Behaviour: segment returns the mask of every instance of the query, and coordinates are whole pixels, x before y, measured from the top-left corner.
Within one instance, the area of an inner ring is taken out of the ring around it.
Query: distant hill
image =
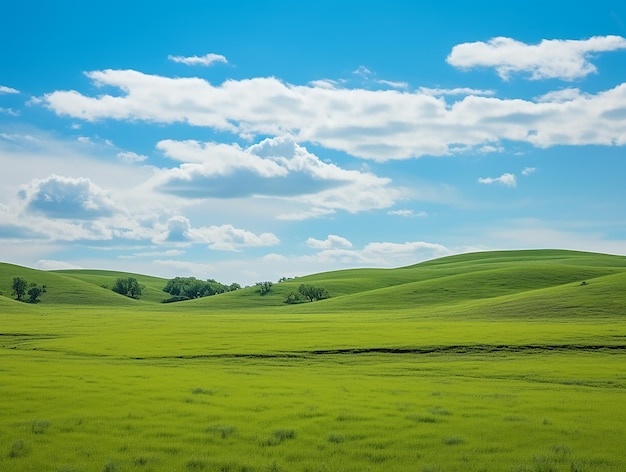
[[[69,305],[159,307],[159,310],[175,312],[182,310],[202,313],[255,311],[281,313],[330,313],[376,311],[397,311],[409,316],[447,313],[451,316],[507,316],[524,317],[535,316],[582,317],[626,315],[626,257],[594,253],[558,250],[521,250],[474,253],[452,256],[394,269],[353,269],[314,274],[274,284],[269,294],[261,296],[255,287],[189,301],[166,304],[159,303],[170,296],[162,291],[167,279],[123,272],[84,270],[40,271],[0,262],[0,308],[25,309],[23,304],[11,299],[12,278],[18,276],[49,288],[38,307]],[[311,303],[288,305],[284,301],[290,292],[296,292],[302,283],[325,288],[332,298]],[[112,292],[111,288],[117,277],[135,277],[144,288],[141,300],[132,300]]]

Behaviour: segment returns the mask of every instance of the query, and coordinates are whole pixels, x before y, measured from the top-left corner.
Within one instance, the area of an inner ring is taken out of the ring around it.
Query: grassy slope
[[[626,280],[626,257],[558,250],[533,250],[475,253],[448,257],[396,269],[355,269],[316,274],[275,284],[270,294],[261,297],[254,287],[212,297],[167,305],[159,304],[168,295],[161,291],[166,279],[122,272],[78,270],[44,272],[0,263],[0,304],[16,303],[10,300],[12,278],[18,276],[49,287],[38,306],[73,305],[148,307],[158,304],[159,311],[212,313],[219,312],[328,313],[348,313],[386,310],[419,314],[440,313],[444,314],[524,316],[553,313],[559,316],[600,315],[626,313],[626,299],[623,295],[623,287]],[[319,302],[296,305],[284,305],[288,293],[296,290],[302,283],[325,287],[333,297]],[[110,289],[117,277],[136,277],[144,288],[141,301],[131,300],[114,293]]]

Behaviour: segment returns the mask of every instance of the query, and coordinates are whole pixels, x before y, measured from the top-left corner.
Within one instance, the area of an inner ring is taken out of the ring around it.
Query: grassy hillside
[[[492,316],[576,316],[592,312],[605,315],[625,313],[626,299],[623,295],[623,286],[626,275],[626,257],[592,253],[557,250],[530,250],[488,252],[456,255],[396,269],[353,269],[315,274],[275,284],[269,294],[261,296],[256,287],[190,301],[164,305],[159,302],[168,297],[162,290],[167,280],[161,278],[122,272],[86,270],[41,271],[0,263],[0,300],[7,301],[4,297],[11,297],[11,278],[18,276],[49,287],[38,307],[66,305],[149,307],[159,304],[159,311],[211,313],[219,312],[344,313],[389,310],[417,315],[444,313],[448,315],[478,316],[486,313]],[[297,292],[301,283],[325,288],[332,297],[318,302],[287,305],[284,301],[290,292]],[[114,293],[110,290],[117,277],[136,277],[144,289],[141,300],[131,300]]]

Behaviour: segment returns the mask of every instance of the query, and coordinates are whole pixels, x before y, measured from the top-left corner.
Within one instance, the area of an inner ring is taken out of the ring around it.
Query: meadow
[[[0,471],[104,472],[123,471],[502,471],[521,472],[626,471],[626,257],[565,251],[515,251],[455,256],[397,269],[363,269],[316,274],[275,284],[270,294],[261,297],[254,287],[187,302],[163,304],[165,279],[136,275],[145,289],[140,301],[114,294],[108,287],[123,272],[85,271],[44,272],[0,263]],[[11,281],[16,275],[49,287],[38,305],[11,300]],[[332,298],[311,303],[285,305],[285,296],[303,282],[327,288]]]

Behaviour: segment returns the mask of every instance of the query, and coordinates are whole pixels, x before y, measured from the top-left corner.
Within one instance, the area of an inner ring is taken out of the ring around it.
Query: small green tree
[[[40,287],[35,284],[31,284],[31,286],[28,291],[29,300],[27,301],[30,303],[37,303],[39,302],[39,298],[45,291],[45,286],[41,287]]]
[[[112,289],[115,292],[134,299],[139,299],[142,293],[141,287],[138,281],[133,277],[129,277],[127,278],[118,278],[115,283]]]
[[[24,296],[27,291],[28,284],[26,280],[20,277],[14,277],[12,285],[13,295],[15,295],[17,300],[22,301]]]
[[[266,295],[271,291],[273,284],[271,281],[266,281],[262,282],[257,282],[255,286],[259,287],[259,292],[262,296]]]

